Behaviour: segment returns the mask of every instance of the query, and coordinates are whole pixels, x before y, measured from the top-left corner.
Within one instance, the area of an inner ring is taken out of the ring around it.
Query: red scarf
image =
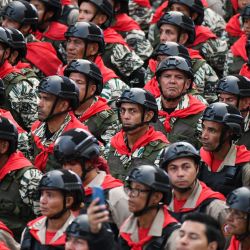
[[[246,146],[244,145],[236,145],[236,149],[237,151],[236,156],[236,160],[235,164],[237,164],[246,163],[250,161],[250,151],[246,149]],[[200,150],[200,155],[203,161],[210,167],[212,166],[213,162],[213,156],[212,152],[208,151],[205,151],[202,146],[202,148]]]
[[[30,64],[25,62],[19,61],[14,67],[19,70],[24,68],[28,68],[31,69],[31,65]]]
[[[154,73],[156,72],[157,65],[157,61],[153,59],[150,59],[149,62],[148,67],[149,65],[150,70]]]
[[[164,14],[166,10],[168,5],[168,1],[166,1],[162,3],[156,10],[154,14],[152,19],[151,24],[157,23],[160,19],[163,14]]]
[[[241,26],[239,20],[240,14],[237,14],[230,18],[230,19],[226,25],[226,30],[229,34],[230,35],[234,37],[239,37],[245,33],[241,30]]]
[[[118,32],[120,31],[123,32],[128,32],[134,30],[141,30],[141,29],[138,23],[133,19],[125,13],[120,13],[115,16],[115,22],[112,28]]]
[[[231,0],[232,6],[235,12],[239,11],[238,10],[238,0]]]
[[[247,41],[247,37],[244,33],[231,47],[230,49],[234,56],[242,57],[246,62],[248,59],[248,58],[245,47]]]
[[[103,190],[110,189],[118,187],[123,186],[123,182],[120,180],[115,178],[111,175],[107,174],[104,179],[102,184],[101,185],[103,189]],[[85,190],[85,195],[88,196],[92,194],[92,189],[91,187],[87,187]]]
[[[55,50],[51,43],[47,42],[30,42],[32,43],[27,43],[27,52],[26,59],[30,62],[47,76],[55,75],[57,72],[58,68],[62,63],[58,58]]]
[[[7,59],[3,64],[4,65],[0,66],[0,78],[3,79],[8,75],[11,73],[19,73],[21,74],[19,70],[11,65],[8,61]]]
[[[203,57],[201,56],[199,51],[197,50],[192,49],[190,48],[186,48],[188,49],[188,53],[189,53],[191,59],[203,59]]]
[[[209,28],[204,26],[198,25],[195,26],[196,38],[193,44],[191,45],[192,47],[200,44],[205,42],[210,39],[216,39],[217,37]]]
[[[105,43],[112,44],[116,43],[121,44],[127,47],[129,47],[128,45],[120,34],[116,32],[113,28],[110,27],[108,28],[103,31],[104,37],[104,39]]]
[[[250,71],[249,67],[246,63],[244,64],[243,65],[241,69],[239,74],[248,78],[250,78]]]
[[[103,61],[101,57],[101,56],[98,55],[95,60],[96,65],[97,65],[101,72],[103,77],[103,81],[105,85],[109,80],[110,80],[114,78],[118,78],[118,77],[113,70],[110,69],[105,66]]]
[[[37,121],[32,125],[31,131],[37,148],[38,148],[42,151],[35,157],[34,164],[37,168],[43,172],[44,172],[46,168],[46,164],[48,159],[49,154],[52,154],[53,152],[54,146],[54,142],[53,142],[47,147],[44,146],[41,141],[41,138],[35,135],[34,132],[42,123],[43,122]],[[63,132],[75,128],[82,128],[88,131],[88,127],[83,124],[71,113],[69,113],[71,117],[71,119],[64,129]]]
[[[147,244],[153,237],[154,236],[148,235],[143,239],[142,239],[138,242],[133,242],[129,233],[121,232],[120,231],[120,236],[126,241],[131,250],[143,250],[143,246]],[[163,225],[158,225],[160,226],[163,228],[164,228],[171,223],[177,222],[168,212],[166,207],[164,205],[163,209],[164,215],[164,220]],[[126,224],[126,221],[125,222]]]
[[[97,101],[86,110],[79,119],[82,122],[86,121],[88,119],[94,115],[101,112],[106,110],[110,110],[111,108],[107,103],[106,99],[102,98],[103,97],[98,96],[98,101]]]
[[[64,5],[71,5],[72,4],[71,0],[61,0],[61,4]]]
[[[3,241],[0,241],[0,249],[3,250],[9,250],[11,249],[7,247]]]
[[[237,238],[233,235],[231,239],[229,247],[228,246],[227,250],[239,250],[240,248],[240,241],[236,239]]]
[[[158,82],[155,76],[145,84],[144,89],[148,91],[152,94],[153,94],[155,98],[159,97],[161,95],[159,87]]]
[[[151,5],[149,0],[134,0],[132,1],[136,3],[140,6],[145,7],[151,9]]]
[[[22,152],[18,151],[12,154],[11,154],[6,163],[0,170],[0,181],[9,173],[12,171],[24,168],[30,166],[32,166],[32,163],[27,159],[25,157]]]
[[[0,222],[0,229],[5,231],[9,233],[13,238],[14,236],[11,230],[1,221]]]
[[[126,133],[122,130],[115,135],[111,140],[111,146],[117,150],[119,154],[124,155],[130,156],[135,150],[145,146],[150,142],[154,141],[159,140],[166,143],[169,143],[167,139],[164,134],[159,131],[157,131],[151,126],[150,126],[146,133],[137,140],[130,152],[124,140],[125,134]]]
[[[189,106],[186,108],[174,111],[170,114],[162,110],[159,111],[159,115],[166,118],[165,123],[164,121],[164,126],[167,132],[169,133],[171,130],[172,129],[170,125],[170,119],[174,117],[175,118],[184,118],[189,116],[192,115],[198,114],[198,113],[203,111],[206,107],[201,101],[197,99],[193,96],[192,95],[188,95],[189,99]]]

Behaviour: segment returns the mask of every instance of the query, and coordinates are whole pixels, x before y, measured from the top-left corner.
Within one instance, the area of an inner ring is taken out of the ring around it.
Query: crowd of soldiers
[[[250,1],[246,0],[79,0],[1,0],[0,5],[0,250],[224,250],[250,250]],[[105,203],[93,195],[96,186],[103,190]]]

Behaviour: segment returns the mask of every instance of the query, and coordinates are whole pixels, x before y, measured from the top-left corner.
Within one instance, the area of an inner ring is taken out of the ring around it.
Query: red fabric
[[[115,16],[115,22],[112,28],[118,32],[120,31],[122,32],[126,32],[134,30],[141,30],[141,29],[138,23],[133,19],[125,13],[120,13]]]
[[[179,212],[183,207],[187,200],[188,199],[181,200],[177,200],[175,196],[174,199],[174,211]]]
[[[42,123],[43,122],[37,121],[32,125],[31,131],[37,148],[38,148],[42,151],[35,157],[34,164],[37,168],[43,172],[44,172],[46,168],[46,164],[48,159],[49,154],[53,153],[54,145],[54,143],[52,143],[47,147],[44,146],[41,141],[41,138],[35,135],[34,132]],[[71,119],[64,129],[63,132],[67,131],[74,128],[80,128],[84,129],[88,131],[88,127],[83,124],[71,113],[70,112]]]
[[[241,26],[239,20],[240,14],[237,14],[230,18],[230,19],[226,25],[226,30],[229,34],[230,35],[234,37],[239,37],[245,33],[241,30]]]
[[[120,180],[115,178],[111,175],[107,174],[104,179],[103,183],[101,185],[103,189],[103,190],[110,189],[118,187],[123,186],[123,182]],[[85,189],[85,195],[88,196],[92,194],[92,189],[93,188],[89,187]]]
[[[108,174],[110,174],[110,170],[109,166],[107,162],[107,160],[100,156],[94,164],[95,167],[100,170],[104,171]]]
[[[150,70],[155,73],[156,71],[157,65],[158,65],[156,60],[152,59],[150,59],[149,62],[148,67],[149,65]]]
[[[246,63],[244,64],[243,65],[241,69],[239,74],[248,78],[250,78],[250,71],[249,67]]]
[[[105,85],[109,80],[110,80],[114,78],[118,78],[118,77],[113,70],[110,69],[105,66],[103,61],[101,57],[102,56],[97,56],[95,60],[96,65],[97,65],[101,72],[103,77],[103,81]]]
[[[240,241],[236,239],[237,238],[233,235],[231,239],[229,247],[228,246],[227,250],[239,250],[240,248]]]
[[[39,217],[29,222],[28,223],[27,225],[30,229],[30,233],[35,239],[36,240],[41,243],[41,241],[38,235],[39,231],[39,230],[32,227],[35,223],[39,222],[43,217],[44,219],[44,216],[40,216],[42,217]],[[54,242],[49,244],[51,246],[65,245],[66,240],[66,236],[65,233]]]
[[[143,250],[143,246],[149,241],[151,240],[152,236],[150,235],[148,235],[144,238],[139,240],[139,242],[133,242],[131,238],[131,235],[127,233],[123,232],[121,232],[120,235],[127,243],[131,250]],[[166,207],[164,205],[163,209],[164,215],[164,221],[162,227],[163,228],[164,228],[171,223],[177,222],[168,212]],[[126,224],[126,221],[125,222]]]
[[[27,43],[27,52],[26,59],[30,62],[40,70],[47,76],[55,75],[57,72],[58,68],[62,63],[58,58],[55,50],[51,43],[47,42],[30,42],[32,43]]]
[[[164,117],[165,115],[166,121],[165,119],[164,126],[165,128],[168,133],[171,131],[170,120],[172,117],[179,118],[184,118],[188,116],[197,114],[205,109],[207,107],[201,101],[197,99],[193,96],[192,95],[188,95],[189,99],[189,106],[186,108],[174,111],[170,114],[162,110],[159,111],[159,115]]]
[[[24,168],[30,166],[32,166],[32,163],[27,159],[25,157],[20,151],[14,152],[16,153],[11,154],[6,163],[0,170],[0,181],[9,173],[12,171]]]
[[[82,122],[86,121],[88,119],[94,115],[101,112],[106,110],[110,110],[111,108],[107,103],[106,99],[103,98],[99,96],[98,99],[98,101],[96,102],[85,111],[79,119]]]
[[[61,0],[61,4],[64,5],[71,5],[71,3],[72,5],[71,0]]]
[[[104,41],[109,44],[109,43],[113,44],[116,43],[121,44],[125,46],[129,47],[128,45],[120,34],[115,31],[112,27],[110,27],[108,28],[103,31],[104,37]]]
[[[54,232],[46,231],[46,237],[45,235],[46,241],[45,240],[47,246],[48,244],[49,246],[50,241],[52,240],[56,233],[57,232]]]
[[[112,136],[111,143],[112,147],[116,149],[117,150],[119,154],[126,155],[130,156],[135,150],[141,147],[143,147],[147,145],[150,142],[158,140],[161,140],[162,142],[169,143],[167,139],[164,134],[158,131],[154,130],[155,129],[151,126],[150,126],[146,133],[136,141],[131,150],[130,152],[124,140],[125,132],[122,130],[119,132],[113,137]]]
[[[0,230],[3,230],[7,232],[12,236],[14,237],[13,233],[1,220],[0,222]]]
[[[236,160],[235,164],[237,164],[246,163],[250,161],[250,151],[248,150],[247,149],[245,145],[237,145],[235,146],[237,151],[236,156]],[[210,167],[213,163],[213,156],[212,152],[206,151],[205,151],[203,147],[200,150],[200,155],[203,161]]]
[[[144,89],[148,91],[153,94],[155,98],[159,97],[161,95],[160,90],[158,84],[158,82],[155,76],[145,84]]]
[[[197,50],[192,49],[190,48],[186,48],[188,49],[188,53],[189,53],[191,59],[203,59],[203,57],[201,56],[199,51]]]
[[[205,8],[208,8],[208,5],[207,0],[201,0],[202,3]]]
[[[16,73],[20,73],[20,71],[16,68],[11,65],[8,61],[7,59],[2,66],[0,68],[0,77],[1,79],[5,78],[8,74],[18,72]]]
[[[11,249],[7,247],[3,241],[0,241],[0,249],[3,250],[9,250]]]
[[[0,109],[0,116],[4,117],[11,121],[16,127],[18,131],[18,133],[23,133],[26,131],[21,127],[19,125],[14,119],[12,115],[9,111],[2,109]]]
[[[231,0],[232,6],[235,12],[237,12],[238,8],[239,8],[238,4],[238,0]]]
[[[210,39],[215,39],[218,37],[207,27],[199,25],[197,25],[195,26],[196,38],[193,44],[191,45],[192,47],[201,44],[199,43],[203,43]]]
[[[168,1],[166,1],[162,3],[156,10],[154,14],[152,19],[151,24],[157,23],[161,17],[165,12],[167,8],[168,4]]]
[[[195,207],[191,208],[182,208],[178,211],[174,211],[177,212],[186,212],[191,211],[195,208],[196,208],[200,205],[206,200],[212,198],[214,198],[225,201],[225,196],[218,192],[216,192],[211,189],[204,183],[200,181],[199,182],[202,188],[202,190],[198,199],[195,205]]]
[[[247,41],[247,37],[244,33],[231,47],[231,51],[234,56],[242,57],[246,62],[248,59],[245,47]]]
[[[25,62],[19,61],[14,67],[19,70],[25,68],[31,68],[31,65],[30,64]]]
[[[147,8],[151,9],[151,5],[149,0],[134,0],[132,1],[143,7],[147,7]]]

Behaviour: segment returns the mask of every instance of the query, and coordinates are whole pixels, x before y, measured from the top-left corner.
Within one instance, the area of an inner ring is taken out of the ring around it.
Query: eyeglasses
[[[229,214],[233,219],[240,220],[245,220],[247,219],[247,215],[243,215],[240,211],[235,210],[231,208],[226,208],[225,210],[228,216]]]
[[[128,186],[124,187],[124,190],[127,195],[131,195],[133,197],[137,197],[141,194],[139,193],[147,193],[151,191],[152,190],[145,190],[134,188],[132,188]]]

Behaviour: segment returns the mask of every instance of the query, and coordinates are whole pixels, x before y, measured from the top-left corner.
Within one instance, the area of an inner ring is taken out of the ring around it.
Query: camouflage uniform
[[[224,69],[223,76],[225,76],[235,74],[239,74],[240,71],[242,67],[245,62],[243,58],[238,56],[237,57],[233,55],[233,53],[229,50],[226,56],[226,60],[224,65]]]
[[[1,0],[0,3],[0,8],[3,7],[9,3],[13,1],[11,0]]]
[[[207,0],[208,6],[208,7],[214,11],[222,17],[224,17],[225,13],[224,6],[224,0],[220,1],[222,0],[216,1],[218,0]]]

